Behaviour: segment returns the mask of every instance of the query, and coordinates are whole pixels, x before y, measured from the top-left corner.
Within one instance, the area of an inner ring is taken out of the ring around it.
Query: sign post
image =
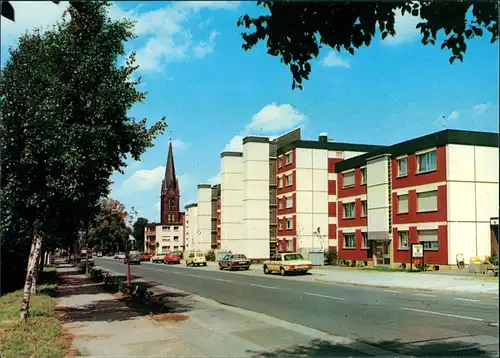
[[[412,270],[413,260],[416,258],[420,260],[418,261],[423,261],[424,253],[424,248],[423,244],[417,243],[415,244],[411,244],[411,252],[410,269],[410,273]]]

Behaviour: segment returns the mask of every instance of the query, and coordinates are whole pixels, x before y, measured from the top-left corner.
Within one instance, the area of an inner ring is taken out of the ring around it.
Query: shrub
[[[429,263],[425,261],[421,261],[417,263],[416,262],[415,266],[418,270],[423,271],[427,271],[427,270],[429,267]]]
[[[489,258],[489,262],[494,265],[498,265],[498,253],[497,251],[493,251],[490,257]]]
[[[324,256],[325,264],[328,265],[332,265],[336,266],[340,264],[339,260],[338,253],[337,251],[331,251],[327,250],[324,252]]]
[[[214,250],[211,250],[207,252],[206,256],[206,260],[209,261],[216,261],[216,255]]]

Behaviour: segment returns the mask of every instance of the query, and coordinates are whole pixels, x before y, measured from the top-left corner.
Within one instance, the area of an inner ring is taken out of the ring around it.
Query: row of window
[[[293,160],[292,152],[288,152],[290,153],[286,153],[283,158],[281,158],[278,159],[278,164],[279,168],[282,168],[283,166],[283,159],[284,159],[285,162],[284,165],[287,165],[292,164]]]
[[[171,250],[171,246],[162,246],[162,252],[167,252],[167,251]],[[179,246],[173,246],[173,250],[179,250]]]
[[[278,178],[278,186],[280,189],[283,188],[283,184],[285,184],[286,187],[293,185],[293,174],[289,174],[284,176],[282,176]]]
[[[438,194],[437,190],[432,191],[417,193],[417,212],[430,212],[438,210]],[[400,214],[409,213],[409,197],[407,193],[403,195],[398,195],[398,208],[397,213]]]
[[[355,218],[355,202],[349,202],[351,203],[346,203],[342,204],[343,208],[343,219],[351,219]],[[367,202],[368,201],[365,200],[361,201],[361,217],[366,217],[367,215]]]
[[[292,208],[293,206],[293,196],[287,196],[289,197],[278,198],[278,203],[279,209],[285,209]],[[284,199],[286,200],[283,200]]]
[[[417,160],[417,174],[425,173],[435,171],[437,168],[437,162],[436,151],[434,150],[429,152],[423,153],[416,156]],[[397,159],[397,168],[398,170],[397,177],[404,177],[408,175],[408,157],[405,157]],[[343,174],[343,188],[347,188],[355,186],[355,174],[354,170]],[[361,168],[361,185],[365,185],[367,181],[367,173],[366,168]]]
[[[294,227],[293,223],[293,219],[291,218],[286,218],[285,221],[285,223],[283,223],[283,220],[279,220],[279,231],[286,230],[292,230]]]
[[[171,231],[170,228],[170,226],[162,226],[162,231]],[[179,227],[178,226],[174,226],[173,229],[174,233],[176,231],[179,231]]]
[[[170,237],[162,237],[162,240],[163,242],[168,241],[166,242],[170,241]],[[174,242],[178,242],[179,241],[179,237],[178,236],[174,236],[173,239]]]
[[[438,234],[438,230],[418,230],[418,241],[423,244],[425,250],[439,250]],[[398,249],[403,250],[409,250],[409,231],[398,231],[399,239],[398,245]],[[343,233],[344,243],[344,248],[348,249],[352,249],[356,248],[356,235],[353,233]],[[369,249],[368,240],[368,232],[362,232],[362,244],[361,249]]]

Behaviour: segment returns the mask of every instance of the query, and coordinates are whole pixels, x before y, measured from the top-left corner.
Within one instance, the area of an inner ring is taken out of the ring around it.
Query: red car
[[[164,264],[180,264],[181,258],[179,255],[169,253],[165,255],[163,259]]]
[[[149,253],[142,253],[139,255],[140,261],[148,261],[151,259],[152,255]]]

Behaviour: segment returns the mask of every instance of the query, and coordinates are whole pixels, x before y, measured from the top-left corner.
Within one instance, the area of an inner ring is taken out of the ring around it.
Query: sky
[[[499,68],[498,43],[491,45],[488,37],[475,39],[470,43],[463,63],[448,64],[450,53],[439,46],[423,46],[419,41],[419,32],[414,28],[419,19],[398,14],[396,18],[396,37],[373,41],[371,47],[358,50],[354,56],[322,49],[319,58],[312,62],[312,73],[303,90],[291,90],[291,71],[276,58],[268,55],[262,43],[247,52],[242,49],[241,29],[236,24],[239,17],[244,14],[257,15],[266,13],[255,2],[193,1],[187,2],[117,2],[110,8],[110,16],[115,19],[127,17],[136,21],[137,38],[126,45],[126,50],[137,52],[138,75],[142,76],[141,89],[148,92],[145,102],[132,107],[129,115],[140,119],[146,117],[151,125],[165,115],[169,128],[138,161],[129,161],[124,174],[114,173],[111,196],[151,221],[158,221],[160,188],[166,164],[169,141],[173,144],[176,169],[181,188],[181,206],[197,201],[197,183],[218,183],[220,168],[220,153],[225,150],[241,151],[241,139],[247,135],[273,136],[301,126],[303,139],[316,139],[320,133],[327,133],[329,138],[341,142],[388,145],[445,129],[456,129],[498,132],[498,86]],[[15,46],[20,34],[35,27],[45,28],[60,19],[67,3],[36,2],[13,2],[17,20],[13,23],[1,18],[1,45],[2,65],[8,57],[8,46]]]

